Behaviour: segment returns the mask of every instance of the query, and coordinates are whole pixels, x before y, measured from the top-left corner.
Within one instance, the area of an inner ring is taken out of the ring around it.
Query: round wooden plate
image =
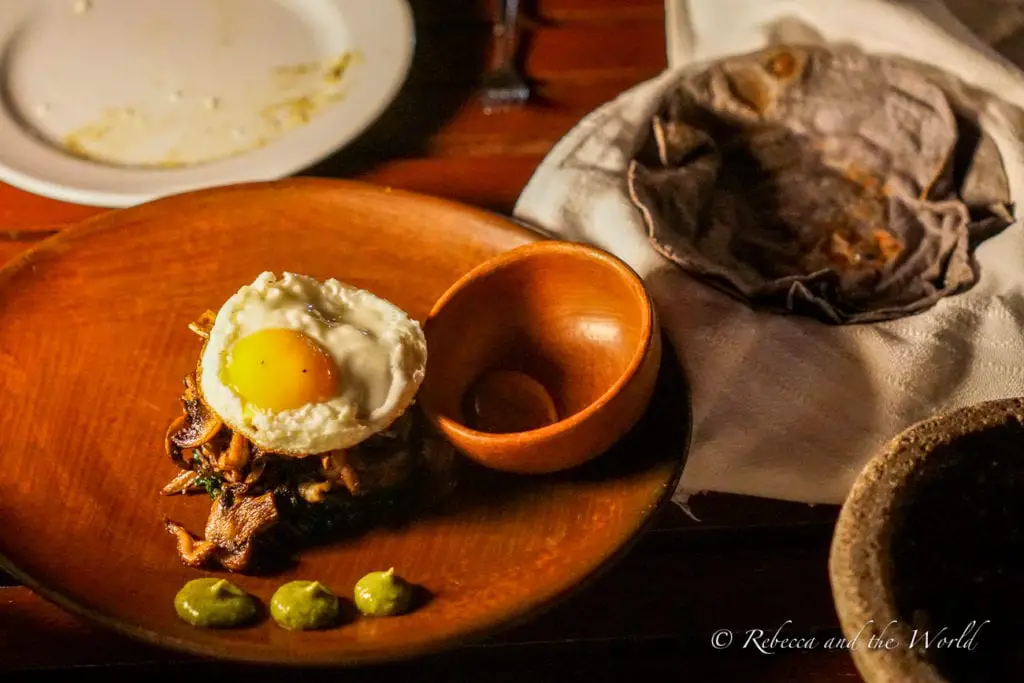
[[[182,379],[195,365],[201,342],[186,326],[206,309],[217,309],[237,288],[265,270],[301,272],[319,278],[335,277],[387,297],[420,321],[449,285],[483,259],[539,238],[501,217],[441,200],[355,183],[309,179],[201,191],[105,214],[42,243],[0,271],[0,562],[25,584],[67,609],[135,638],[193,653],[253,662],[344,665],[399,659],[449,647],[511,625],[562,598],[623,551],[675,488],[689,440],[689,399],[673,358],[666,358],[656,397],[643,421],[615,448],[583,468],[553,476],[524,477],[468,468],[451,502],[400,529],[379,530],[359,538],[302,552],[292,567],[275,576],[231,576],[266,605],[276,587],[295,578],[318,579],[349,600],[355,581],[366,572],[391,567],[432,594],[422,608],[398,618],[356,619],[328,632],[287,632],[268,618],[251,628],[219,631],[193,628],[176,617],[172,597],[187,580],[210,574],[183,567],[161,522],[165,514],[201,531],[211,504],[205,497],[161,497],[157,492],[177,471],[163,453],[162,439],[170,420],[179,413]]]

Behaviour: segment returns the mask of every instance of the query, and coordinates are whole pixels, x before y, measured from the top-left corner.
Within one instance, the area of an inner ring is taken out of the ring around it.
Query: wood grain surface
[[[736,646],[719,652],[709,642],[716,629],[776,629],[788,622],[786,633],[839,633],[829,591],[826,560],[836,509],[722,495],[703,495],[690,500],[696,521],[675,506],[666,508],[623,561],[584,592],[536,620],[476,646],[409,664],[344,673],[351,680],[375,680],[381,672],[446,680],[622,680],[624,676],[717,681],[859,681],[848,654],[841,651],[779,652],[770,656]],[[507,213],[544,154],[588,111],[665,68],[663,3],[659,0],[538,0],[524,3],[524,64],[537,98],[523,109],[484,116],[473,99],[474,88],[487,62],[494,0],[416,0],[419,48],[411,81],[385,116],[352,146],[304,174],[349,177],[460,200]],[[100,666],[102,671],[140,677],[168,670],[185,675],[259,675],[264,680],[284,680],[294,673],[207,662],[140,645],[83,622],[0,576],[0,622],[0,667],[19,670],[62,669],[69,678],[79,677],[79,665]],[[103,211],[49,200],[0,184],[0,259],[9,259],[68,223]],[[310,673],[311,680],[336,680],[337,672]]]

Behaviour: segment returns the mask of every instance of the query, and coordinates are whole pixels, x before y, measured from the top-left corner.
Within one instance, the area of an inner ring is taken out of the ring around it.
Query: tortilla
[[[833,324],[875,322],[916,314],[976,284],[981,272],[971,255],[978,244],[1014,222],[1007,177],[994,142],[964,113],[956,111],[942,89],[907,62],[869,55],[852,48],[782,46],[723,60],[682,74],[679,83],[666,93],[628,170],[629,194],[642,213],[654,248],[685,271],[756,308],[808,316]]]

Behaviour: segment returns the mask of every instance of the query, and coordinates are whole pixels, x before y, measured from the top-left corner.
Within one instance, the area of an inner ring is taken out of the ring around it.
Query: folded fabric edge
[[[536,170],[516,204],[514,215],[525,222],[545,226],[544,230],[553,238],[573,240],[573,235],[558,235],[566,188],[562,186],[566,180],[571,178],[573,183],[579,183],[579,169],[571,169],[559,166],[573,150],[585,144],[598,127],[611,117],[627,117],[642,98],[641,88],[652,86],[652,82],[664,79],[668,73],[674,73],[692,64],[673,64],[670,58],[669,68],[660,75],[635,87],[592,112],[588,126],[579,125],[568,133]],[[790,502],[801,502],[811,506],[820,504],[835,505],[842,504],[841,500],[796,500],[773,490],[771,495],[760,493],[744,493],[729,490],[721,493],[749,495]],[[884,40],[870,39],[860,46],[871,52],[905,56],[906,49],[895,49]],[[1022,158],[1013,140],[1000,134],[998,142],[1002,152],[1008,153],[1007,164],[1011,166]],[[980,118],[995,120],[1005,129],[1012,130],[1013,125],[1002,110],[985,107],[979,113]],[[950,69],[950,55],[944,57],[936,65],[961,79],[977,65],[978,59],[970,60],[970,66],[956,69]],[[672,502],[687,504],[692,495],[716,491],[680,487],[672,496]],[[990,86],[1005,80],[1006,69],[985,72],[980,79]],[[1008,169],[1011,175],[1011,187],[1022,188],[1020,170],[1024,166]],[[834,40],[842,40],[843,35],[836,35],[835,26],[824,22],[823,34]],[[951,53],[959,56],[973,48],[961,44],[950,49]],[[925,31],[924,42],[932,47],[937,40],[933,32]],[[569,193],[583,189],[574,185],[567,189]],[[714,59],[718,55],[702,54],[703,58]],[[705,486],[711,482],[693,482]],[[999,130],[1008,136],[1007,130]]]
[[[689,505],[690,498],[706,492],[700,491],[692,491],[677,489],[671,499],[672,503],[676,504],[685,514],[695,522],[702,523],[702,520],[695,515]]]

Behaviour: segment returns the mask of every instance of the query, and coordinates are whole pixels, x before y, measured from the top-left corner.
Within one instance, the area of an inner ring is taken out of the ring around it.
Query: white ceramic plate
[[[412,61],[414,42],[412,14],[405,0],[0,0],[0,180],[35,193],[82,204],[122,207],[198,188],[280,178],[316,163],[352,140],[382,113],[403,85]]]

